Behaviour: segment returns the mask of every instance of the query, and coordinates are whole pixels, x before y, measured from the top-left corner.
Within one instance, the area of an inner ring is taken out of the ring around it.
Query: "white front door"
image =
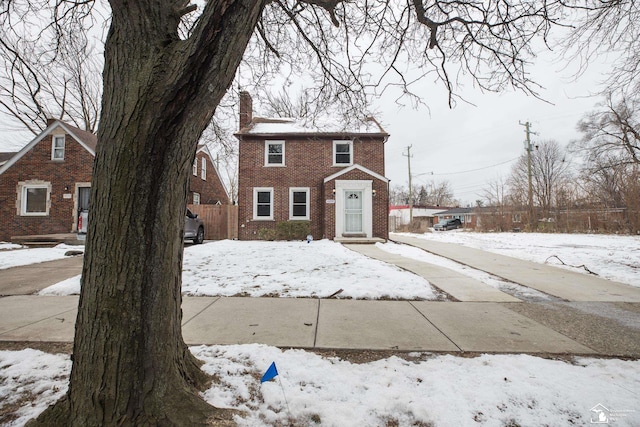
[[[335,237],[372,237],[372,181],[366,180],[335,180],[336,197],[335,202]]]
[[[75,183],[75,188],[74,207],[72,232],[79,232],[86,233],[87,222],[89,209],[89,201],[91,189],[91,183],[88,182]]]
[[[345,207],[344,211],[345,217],[345,233],[363,233],[363,190],[347,190],[344,195],[345,199]]]

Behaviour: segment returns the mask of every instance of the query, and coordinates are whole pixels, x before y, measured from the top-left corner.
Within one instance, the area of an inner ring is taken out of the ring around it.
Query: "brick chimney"
[[[240,96],[239,105],[239,126],[240,130],[246,127],[251,123],[252,119],[253,112],[252,105],[252,99],[248,91],[241,91],[239,95]]]
[[[48,118],[47,116],[47,119],[46,123],[47,127],[48,127],[56,121],[57,119],[54,118],[49,116]]]

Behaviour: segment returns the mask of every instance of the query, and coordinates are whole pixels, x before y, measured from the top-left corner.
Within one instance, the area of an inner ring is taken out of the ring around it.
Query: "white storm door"
[[[345,233],[363,233],[363,190],[347,190],[345,193]]]

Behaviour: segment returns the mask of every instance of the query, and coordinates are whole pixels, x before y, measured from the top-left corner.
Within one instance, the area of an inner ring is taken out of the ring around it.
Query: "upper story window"
[[[342,141],[333,141],[333,148],[334,166],[352,165],[353,161],[353,142],[348,140]]]
[[[197,157],[196,157],[193,164],[192,169],[193,176],[197,176],[198,175],[198,171],[197,162],[198,161]]]
[[[201,161],[201,178],[202,180],[206,180],[207,165],[206,158],[202,158]]]
[[[265,141],[265,166],[285,166],[285,141]]]
[[[255,187],[253,193],[253,207],[254,219],[259,220],[273,220],[273,188],[259,188]]]
[[[52,160],[64,160],[65,150],[65,135],[60,135],[58,136],[53,136],[52,141]]]
[[[199,205],[200,203],[200,194],[196,192],[194,192],[193,195],[193,204],[195,205]]]

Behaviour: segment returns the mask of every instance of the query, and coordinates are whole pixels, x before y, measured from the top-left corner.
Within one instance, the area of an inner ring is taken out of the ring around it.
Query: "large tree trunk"
[[[67,397],[42,414],[34,424],[75,426],[132,425],[202,425],[217,412],[196,394],[208,380],[183,342],[181,330],[181,278],[184,222],[189,178],[198,140],[233,77],[263,6],[261,1],[242,0],[208,1],[199,26],[189,40],[179,40],[176,32],[181,10],[188,2],[155,1],[141,2],[112,0],[113,18],[105,49],[104,91],[91,198],[91,213],[86,247],[69,391]]]

